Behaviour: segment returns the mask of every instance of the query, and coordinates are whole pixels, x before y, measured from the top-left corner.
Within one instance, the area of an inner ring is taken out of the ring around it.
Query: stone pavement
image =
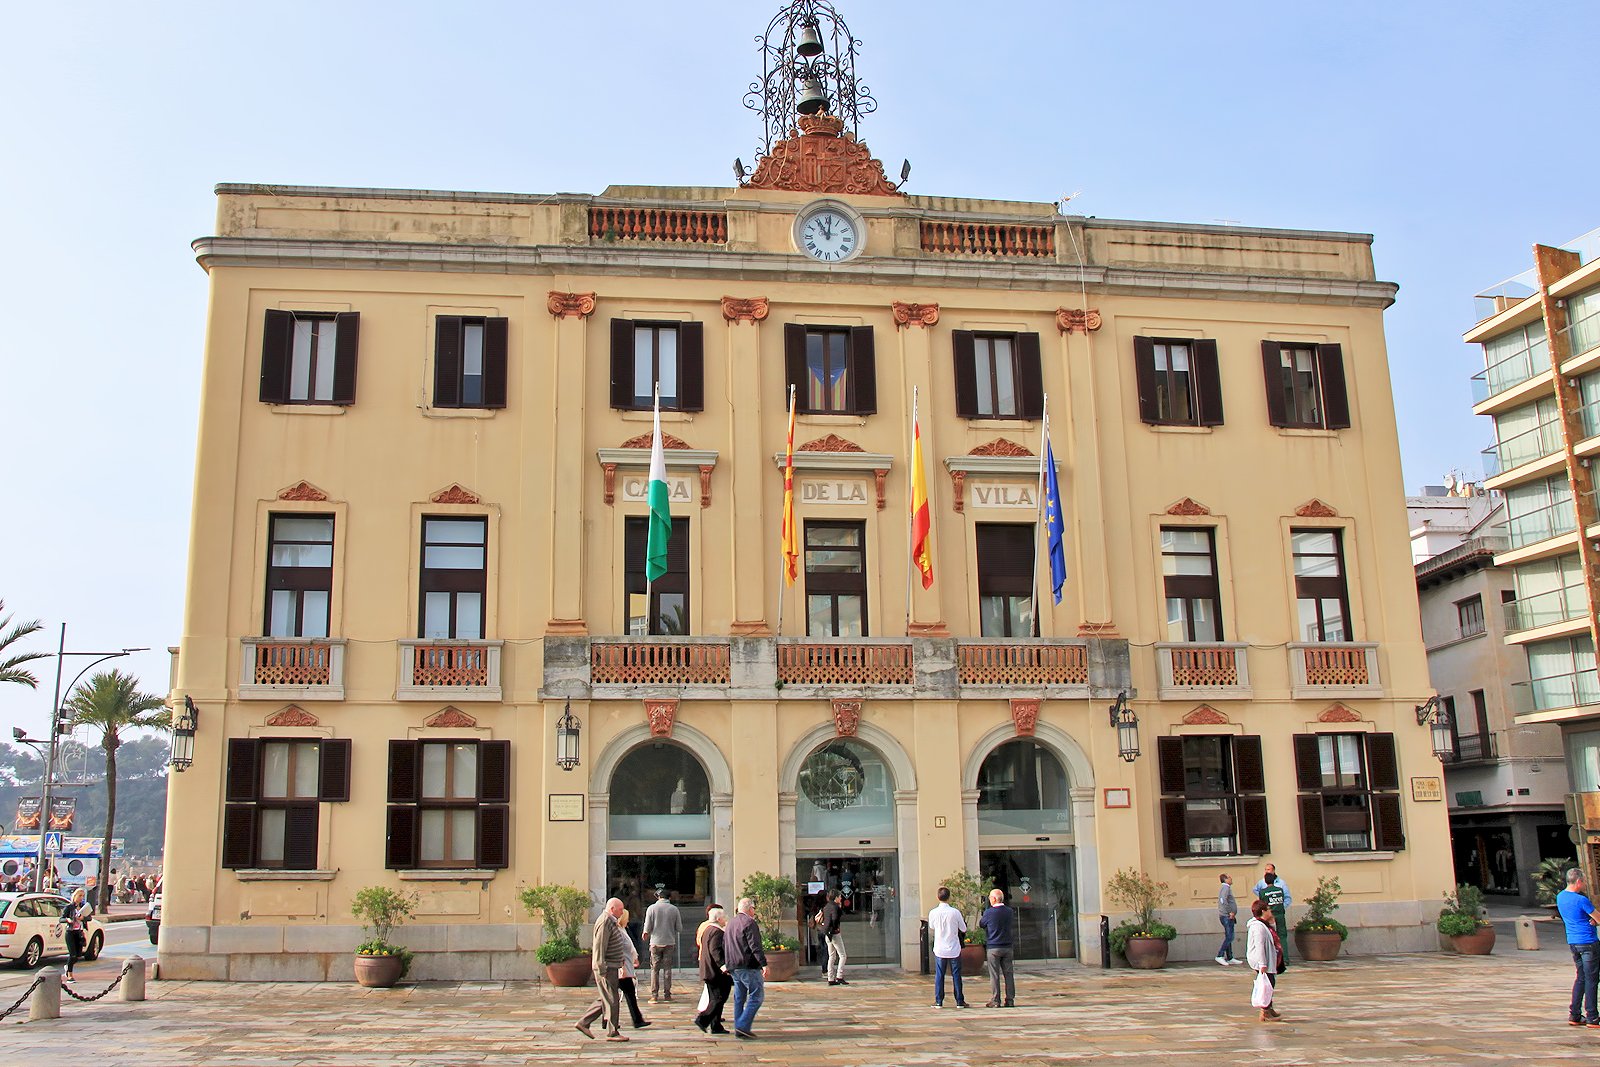
[[[67,1002],[61,1020],[18,1025],[26,1010],[0,1024],[0,1062],[35,1065],[107,1063],[238,1065],[346,1065],[673,1064],[946,1065],[1074,1063],[1119,1060],[1131,1063],[1394,1064],[1468,1064],[1593,1062],[1600,1057],[1600,1030],[1570,1029],[1564,1019],[1572,965],[1562,947],[1519,953],[1502,939],[1495,956],[1473,958],[1442,954],[1376,957],[1295,966],[1279,981],[1284,1024],[1260,1024],[1249,1004],[1248,968],[1185,963],[1159,972],[1097,971],[1070,965],[1021,965],[1017,1009],[932,1009],[929,980],[894,971],[854,968],[849,987],[830,988],[816,979],[770,986],[754,1042],[704,1036],[688,1022],[698,990],[680,971],[678,1003],[643,1007],[655,1024],[624,1044],[585,1041],[571,1025],[592,994],[531,983],[432,983],[371,991],[343,984],[153,982],[144,1004]],[[79,990],[97,992],[116,974],[113,964],[80,967]],[[9,969],[0,976],[0,1010],[16,998],[32,976]],[[987,999],[987,982],[968,984],[970,1004]]]

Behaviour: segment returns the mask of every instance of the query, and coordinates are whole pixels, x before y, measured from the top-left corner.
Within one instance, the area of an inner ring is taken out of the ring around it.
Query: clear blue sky
[[[215,181],[593,193],[612,183],[728,184],[735,155],[751,162],[759,128],[741,97],[760,66],[753,44],[777,3],[409,3],[94,3],[11,5],[0,87],[8,104],[0,202],[6,205],[6,254],[0,259],[8,500],[0,530],[0,593],[10,609],[53,627],[66,620],[70,648],[152,646],[130,663],[152,692],[167,689],[166,647],[179,639],[207,284],[187,245],[213,228]],[[1083,3],[1037,0],[987,5],[836,0],[863,45],[859,69],[881,104],[861,133],[892,171],[909,156],[912,192],[1047,201],[1079,191],[1074,210],[1095,216],[1373,232],[1378,275],[1401,286],[1386,323],[1408,487],[1436,481],[1451,466],[1475,475],[1492,428],[1468,412],[1478,354],[1458,340],[1473,318],[1472,293],[1528,267],[1532,242],[1559,243],[1600,225],[1594,178],[1600,164],[1584,67],[1600,34],[1600,5]],[[40,726],[49,701],[49,664],[42,692],[0,688],[0,725]]]

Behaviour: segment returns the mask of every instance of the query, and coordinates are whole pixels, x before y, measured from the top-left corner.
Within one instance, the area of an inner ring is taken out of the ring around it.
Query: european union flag
[[[1060,604],[1067,573],[1064,545],[1064,505],[1061,497],[1053,449],[1047,437],[1045,457],[1045,493],[1044,508],[1049,561],[1054,602]]]

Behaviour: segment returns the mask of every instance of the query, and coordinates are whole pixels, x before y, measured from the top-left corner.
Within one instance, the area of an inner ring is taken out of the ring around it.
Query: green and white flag
[[[649,517],[645,570],[647,581],[652,583],[666,573],[668,566],[668,548],[672,525],[659,414],[659,391],[655,397],[649,478],[647,494]]]

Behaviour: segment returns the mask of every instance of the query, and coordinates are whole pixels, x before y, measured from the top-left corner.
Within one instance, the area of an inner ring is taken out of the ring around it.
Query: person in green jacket
[[[1258,899],[1269,907],[1273,915],[1280,945],[1285,946],[1277,965],[1277,973],[1281,973],[1288,968],[1286,949],[1287,941],[1286,911],[1291,902],[1286,885],[1278,877],[1273,866],[1268,863],[1264,876],[1255,887]]]

